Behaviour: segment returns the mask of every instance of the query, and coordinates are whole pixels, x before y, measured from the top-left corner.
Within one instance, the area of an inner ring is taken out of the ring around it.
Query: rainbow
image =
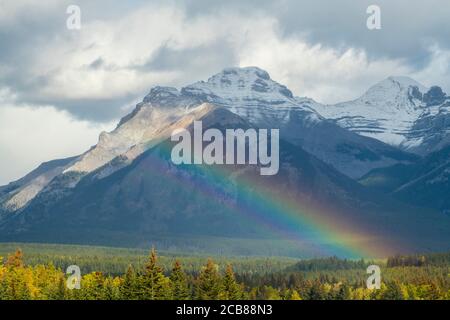
[[[248,178],[239,177],[240,184],[236,186],[239,194],[244,194],[246,199],[252,199],[246,203],[223,203],[235,212],[252,221],[281,239],[289,240],[293,244],[308,253],[309,256],[335,256],[349,258],[366,258],[385,257],[392,247],[387,246],[385,241],[380,241],[376,236],[368,234],[361,226],[352,219],[346,219],[345,215],[323,205],[319,206],[269,190],[266,186],[262,186]],[[167,159],[163,161],[160,155],[152,153],[150,157],[149,168],[155,174],[161,175],[161,179],[174,183],[177,188],[185,188],[194,189],[206,199],[216,198],[223,199],[226,195],[226,191],[216,186],[229,183],[232,165],[213,166],[185,165],[190,170],[198,170],[202,167],[202,179],[195,181],[186,177],[167,170]],[[162,151],[170,153],[169,145],[163,143],[159,145]]]

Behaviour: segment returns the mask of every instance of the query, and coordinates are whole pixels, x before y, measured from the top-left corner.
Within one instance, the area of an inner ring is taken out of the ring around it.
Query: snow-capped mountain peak
[[[435,113],[442,111],[426,107],[447,96],[437,86],[429,90],[413,80],[405,77],[391,77],[370,88],[362,97],[353,101],[332,106],[324,106],[311,99],[295,97],[287,87],[273,80],[267,72],[256,67],[244,68],[228,68],[212,76],[207,81],[200,81],[179,89],[165,86],[157,86],[151,89],[131,113],[122,118],[118,125],[113,131],[101,133],[97,144],[83,154],[58,167],[47,176],[22,186],[14,191],[15,198],[9,193],[4,196],[12,203],[7,203],[8,207],[20,208],[33,199],[55,177],[75,177],[70,182],[70,186],[76,185],[77,181],[87,174],[96,171],[95,178],[101,178],[130,163],[134,159],[163,138],[168,136],[173,129],[206,114],[216,107],[227,109],[251,125],[258,127],[279,128],[284,138],[302,147],[324,161],[335,165],[346,174],[356,176],[371,168],[395,161],[387,156],[368,164],[363,162],[358,170],[353,169],[362,162],[354,158],[352,153],[339,151],[344,144],[347,149],[352,146],[361,150],[366,142],[376,150],[386,149],[372,141],[344,130],[325,118],[337,119],[336,123],[362,135],[371,136],[388,143],[400,145],[406,141],[406,136],[420,113],[427,108]]]
[[[199,101],[208,102],[227,109],[236,114],[242,117],[251,123],[263,126],[270,126],[275,123],[279,124],[288,122],[291,117],[293,112],[302,112],[308,120],[313,122],[320,121],[321,117],[314,110],[299,103],[287,87],[271,79],[270,75],[265,71],[256,67],[244,67],[242,68],[228,68],[219,73],[212,76],[206,81],[200,81],[181,89],[182,96],[189,97],[191,101]]]
[[[442,127],[443,118],[450,113],[450,107],[444,103],[449,99],[440,87],[435,86],[428,88],[416,81],[408,77],[391,76],[368,89],[360,98],[350,101],[327,106],[321,105],[313,105],[314,109],[326,118],[335,120],[341,126],[362,135],[374,138],[409,151],[421,152],[424,142],[433,140],[432,144],[437,146],[435,138],[441,139],[447,135],[447,129]],[[436,121],[438,115],[440,120]]]
[[[195,94],[199,92],[216,95],[224,99],[236,101],[242,100],[248,98],[258,98],[270,101],[283,101],[293,99],[292,92],[284,86],[272,80],[267,72],[256,67],[246,67],[244,68],[228,68],[217,74],[211,77],[206,81],[200,81],[182,89],[184,93],[188,93]]]
[[[414,107],[420,105],[422,95],[428,91],[428,88],[408,77],[395,77],[391,76],[368,89],[358,100],[366,104],[371,104],[376,106],[387,103],[394,107],[402,107],[409,106]]]
[[[120,155],[126,153],[132,146],[144,144],[155,137],[162,127],[169,126],[191,110],[205,103],[209,103],[218,107],[223,107],[240,116],[252,123],[262,125],[270,125],[288,120],[293,109],[305,113],[305,118],[309,121],[319,121],[319,117],[315,111],[310,108],[298,103],[294,98],[292,92],[284,86],[272,80],[267,72],[256,67],[246,67],[244,68],[228,68],[204,81],[200,81],[179,90],[173,87],[157,86],[151,89],[142,102],[138,104],[133,112],[121,119],[116,129],[109,133],[104,132],[100,135],[98,144],[81,156],[79,161],[64,171],[90,172],[100,167]]]

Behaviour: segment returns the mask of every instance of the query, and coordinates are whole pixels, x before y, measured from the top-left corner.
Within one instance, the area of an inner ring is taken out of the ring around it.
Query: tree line
[[[294,270],[284,272],[250,273],[236,274],[229,263],[223,270],[210,258],[197,272],[186,272],[181,262],[176,259],[168,271],[161,266],[156,250],[152,249],[143,267],[137,269],[130,264],[123,274],[113,276],[97,271],[82,275],[79,289],[69,289],[67,285],[68,277],[63,270],[51,264],[25,265],[22,251],[18,250],[4,259],[0,257],[0,300],[22,300],[37,299],[66,300],[70,299],[83,300],[222,300],[260,299],[267,300],[326,300],[413,299],[450,299],[450,286],[447,267],[414,267],[394,266],[389,269],[390,275],[383,281],[380,290],[366,289],[364,278],[344,276],[354,271],[351,267],[357,268],[367,265],[364,261],[351,262],[347,261],[342,262],[335,258],[300,263]],[[338,270],[330,271],[330,265],[336,265]],[[301,271],[305,269],[314,271]],[[326,271],[316,271],[322,269]]]

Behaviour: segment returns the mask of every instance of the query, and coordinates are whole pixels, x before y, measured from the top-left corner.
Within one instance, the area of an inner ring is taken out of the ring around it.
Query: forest
[[[340,259],[335,257],[302,260],[278,257],[215,257],[180,255],[158,252],[153,248],[144,256],[142,250],[134,250],[107,248],[34,245],[27,244],[8,253],[4,252],[19,244],[1,244],[0,249],[0,271],[0,300],[198,300],[394,300],[450,300],[450,253],[441,253],[390,257],[386,259],[369,261]],[[366,268],[371,264],[378,264],[382,271],[381,289],[367,289],[366,284]],[[77,263],[81,271],[80,279],[66,273],[66,267]],[[27,258],[27,249],[30,254]]]

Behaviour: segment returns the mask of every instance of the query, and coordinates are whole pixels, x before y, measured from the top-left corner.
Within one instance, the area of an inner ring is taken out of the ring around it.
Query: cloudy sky
[[[428,86],[438,84],[449,93],[450,31],[450,5],[448,0],[417,1],[413,0],[316,0],[312,1],[290,0],[230,0],[146,1],[134,0],[128,1],[0,0],[0,185],[19,177],[43,161],[81,153],[97,142],[99,131],[112,129],[119,118],[125,114],[155,85],[182,86],[206,78],[229,66],[257,66],[268,71],[273,79],[288,86],[297,96],[308,96],[324,103],[333,103],[356,98],[370,86],[391,75],[408,75]],[[367,6],[377,4],[381,9],[382,30],[367,30]],[[81,8],[81,30],[70,30],[66,27],[67,7],[74,4]]]

